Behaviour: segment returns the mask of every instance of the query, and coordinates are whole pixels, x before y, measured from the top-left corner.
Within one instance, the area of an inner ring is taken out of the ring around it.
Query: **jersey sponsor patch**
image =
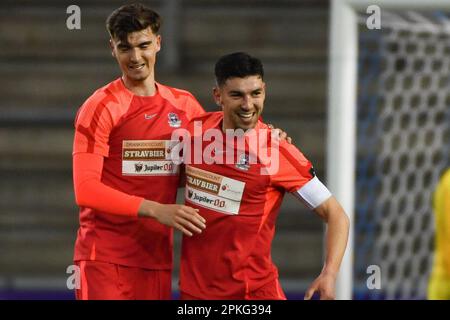
[[[126,175],[147,176],[152,175],[156,176],[165,175],[177,175],[179,171],[179,166],[175,164],[171,161],[170,154],[172,147],[174,143],[169,140],[124,140],[122,147],[122,174]]]
[[[238,214],[243,194],[245,183],[240,181],[207,171],[203,170],[187,165],[186,168],[186,186],[185,199],[197,205],[223,213],[235,215]]]

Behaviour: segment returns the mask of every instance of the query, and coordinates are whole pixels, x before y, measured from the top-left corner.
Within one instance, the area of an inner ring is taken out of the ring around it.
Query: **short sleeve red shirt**
[[[92,153],[102,155],[104,160],[101,182],[108,186],[125,193],[166,204],[175,203],[179,177],[179,168],[172,163],[168,155],[170,151],[169,142],[173,130],[185,127],[190,119],[203,113],[203,109],[189,92],[173,88],[156,83],[157,91],[154,96],[146,97],[137,96],[127,89],[120,78],[96,91],[82,106],[78,112],[75,122],[75,131],[73,154],[82,153]],[[172,230],[152,219],[115,215],[85,207],[80,207],[80,225],[75,246],[74,260],[96,260],[129,266],[153,269],[170,269],[172,265]]]
[[[294,192],[313,179],[312,165],[294,145],[280,141],[278,156],[279,161],[278,168],[269,171],[260,154],[256,155],[254,163],[249,163],[250,151],[244,156],[239,156],[238,146],[234,146],[235,161],[231,163],[224,160],[221,164],[194,163],[194,152],[189,153],[189,160],[186,166],[186,204],[198,208],[200,213],[206,220],[206,229],[200,234],[189,237],[183,237],[180,277],[180,290],[192,296],[203,299],[245,299],[249,293],[278,278],[278,271],[271,258],[271,245],[275,230],[275,224],[285,191]],[[202,122],[202,133],[211,128],[221,130],[222,112],[206,114],[193,120]],[[261,139],[270,139],[270,129],[263,122],[258,122],[256,132],[266,130]],[[228,154],[231,149],[226,147],[224,136],[213,152]],[[209,142],[202,142],[202,151],[207,150]],[[190,132],[194,132],[190,124]]]

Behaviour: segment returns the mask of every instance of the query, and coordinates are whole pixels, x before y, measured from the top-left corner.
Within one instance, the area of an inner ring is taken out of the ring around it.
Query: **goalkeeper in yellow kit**
[[[428,288],[428,298],[435,300],[450,300],[450,168],[444,174],[439,183],[435,192],[434,197],[435,224],[436,228],[435,235],[435,251],[434,262]]]

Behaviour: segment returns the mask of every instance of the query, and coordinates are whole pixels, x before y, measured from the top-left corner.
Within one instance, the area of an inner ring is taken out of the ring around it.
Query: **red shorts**
[[[281,287],[278,279],[274,279],[276,280],[270,282],[263,286],[247,294],[246,297],[242,297],[242,300],[286,300],[286,297]],[[197,298],[186,293],[181,291],[180,300],[201,300],[201,298]],[[234,298],[231,299],[235,300]],[[209,298],[204,298],[207,299]]]
[[[79,261],[75,263],[80,267],[80,288],[75,291],[77,300],[167,300],[171,299],[171,270],[153,270],[131,267],[96,261]]]

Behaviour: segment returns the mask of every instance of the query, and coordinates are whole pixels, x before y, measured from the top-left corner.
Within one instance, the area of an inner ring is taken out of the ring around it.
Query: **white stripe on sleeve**
[[[316,176],[315,177],[295,192],[293,194],[303,202],[311,210],[316,208],[320,205],[326,200],[332,196],[331,192],[327,188]]]

